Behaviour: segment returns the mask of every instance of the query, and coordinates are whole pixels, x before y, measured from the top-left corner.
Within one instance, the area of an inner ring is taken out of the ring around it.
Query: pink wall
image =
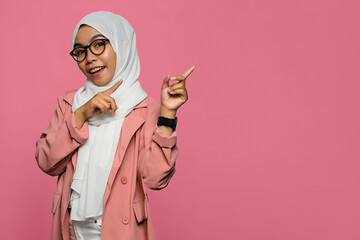
[[[169,187],[159,192],[150,192],[151,211],[158,240],[204,239],[285,240],[322,240],[360,240],[360,161],[359,66],[360,61],[359,0],[221,0],[183,0],[69,1],[51,1],[47,0],[17,1],[2,2],[0,10],[0,60],[1,148],[0,175],[1,203],[0,239],[49,239],[51,228],[51,203],[56,179],[46,175],[39,170],[34,159],[35,143],[41,132],[45,129],[54,110],[56,97],[67,90],[80,87],[85,80],[68,53],[71,49],[71,35],[77,20],[93,10],[108,10],[122,15],[130,21],[137,32],[138,48],[142,68],[140,81],[149,94],[159,99],[161,81],[166,74],[179,74],[193,64],[198,67],[188,80],[189,101],[179,112],[179,145],[181,152],[177,162],[177,171]]]

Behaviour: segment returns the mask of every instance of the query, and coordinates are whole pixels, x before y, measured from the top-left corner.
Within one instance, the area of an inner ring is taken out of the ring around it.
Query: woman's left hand
[[[162,89],[161,94],[161,103],[160,116],[168,118],[175,118],[177,109],[182,105],[188,100],[188,94],[185,85],[185,81],[188,76],[192,73],[196,66],[192,66],[182,75],[176,75],[171,77],[168,74],[163,81]],[[175,80],[175,83],[170,86],[169,81],[171,80]]]

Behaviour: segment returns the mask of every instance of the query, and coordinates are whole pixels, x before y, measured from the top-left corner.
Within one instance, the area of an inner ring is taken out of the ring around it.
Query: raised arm
[[[147,119],[144,126],[145,136],[145,149],[140,160],[140,164],[142,177],[144,184],[151,189],[158,190],[167,186],[175,172],[175,161],[178,154],[178,147],[176,146],[177,136],[177,132],[172,132],[171,127],[171,135],[166,137],[157,125],[157,121],[160,111],[159,105],[153,99],[149,108]]]
[[[166,118],[175,119],[177,110],[181,106],[187,101],[188,97],[187,91],[185,85],[185,81],[195,68],[194,66],[185,71],[184,75],[176,75],[171,77],[168,74],[163,81],[161,92],[161,101],[160,108],[150,107],[147,120],[145,132],[152,132],[151,138],[147,137],[148,145],[144,159],[142,174],[144,183],[151,189],[161,189],[167,186],[171,178],[175,172],[175,160],[178,154],[178,147],[176,146],[177,136],[177,132],[170,127],[166,126],[157,126],[157,120],[159,115]],[[170,86],[170,80],[176,81]]]

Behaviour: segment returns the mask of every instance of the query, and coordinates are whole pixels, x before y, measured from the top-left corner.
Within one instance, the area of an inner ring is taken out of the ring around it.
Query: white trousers
[[[75,221],[70,219],[70,240],[101,240],[101,229],[102,219],[103,218],[100,217],[85,221]]]

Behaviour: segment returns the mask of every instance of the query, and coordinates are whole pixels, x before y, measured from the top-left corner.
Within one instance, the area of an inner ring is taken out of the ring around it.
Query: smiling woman
[[[108,40],[101,34],[93,28],[87,25],[82,25],[79,29],[75,39],[74,49],[71,53],[74,58],[77,62],[80,69],[85,75],[88,79],[98,86],[103,86],[108,84],[112,79],[114,75],[116,67],[116,54]]]
[[[185,80],[195,68],[190,68],[182,75],[166,76],[162,82],[160,104],[148,96],[139,83],[140,66],[136,46],[135,32],[129,23],[119,15],[104,11],[92,13],[84,17],[76,26],[73,35],[73,49],[70,53],[87,79],[85,85],[77,91],[67,92],[58,98],[57,108],[48,127],[37,142],[36,157],[39,167],[47,174],[58,177],[52,208],[53,218],[52,239],[155,239],[148,206],[148,201],[145,186],[154,189],[161,189],[167,186],[175,171],[175,160],[178,154],[176,125],[177,121],[176,114],[178,108],[188,100]],[[169,85],[170,79],[175,80],[175,84]]]

